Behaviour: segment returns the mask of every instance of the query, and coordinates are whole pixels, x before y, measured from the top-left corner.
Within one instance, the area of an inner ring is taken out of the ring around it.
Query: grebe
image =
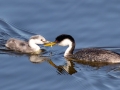
[[[46,40],[43,36],[39,35],[33,35],[35,36],[31,36],[28,42],[21,40],[13,38],[11,38],[7,41],[5,45],[8,49],[19,52],[23,53],[34,54],[39,54],[41,51],[42,53],[41,48],[36,44],[42,44],[50,42]]]
[[[104,63],[102,62],[111,63],[120,63],[120,55],[116,53],[109,50],[100,49],[96,48],[86,48],[82,49],[77,52],[73,54],[73,52],[75,48],[75,42],[74,38],[70,35],[64,34],[57,36],[55,41],[54,42],[50,42],[43,45],[46,46],[52,46],[56,44],[60,45],[61,46],[68,46],[68,47],[65,52],[64,55],[64,57],[69,58],[71,58],[77,61],[81,61],[96,62],[100,62]]]

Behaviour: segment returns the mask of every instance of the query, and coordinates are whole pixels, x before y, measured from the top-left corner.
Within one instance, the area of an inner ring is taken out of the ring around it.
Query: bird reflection
[[[17,56],[15,55],[19,56],[17,55],[21,56],[24,55],[28,56],[28,57],[30,61],[30,62],[35,63],[40,63],[38,64],[45,62],[47,62],[53,67],[57,70],[58,74],[67,74],[71,75],[78,72],[77,71],[75,68],[75,64],[78,63],[79,64],[88,65],[94,67],[96,67],[98,69],[101,67],[108,65],[110,65],[110,63],[106,63],[94,62],[95,63],[91,62],[86,62],[82,60],[81,61],[79,60],[80,61],[69,59],[71,58],[64,58],[66,59],[66,63],[63,65],[57,65],[52,61],[50,56],[49,55],[47,56],[43,56],[43,54],[42,53],[38,55],[34,55],[30,54],[31,55],[27,54],[18,53],[8,50],[4,49],[0,49],[0,54],[6,54],[13,55]]]
[[[53,65],[54,69],[55,67],[58,72],[58,74],[68,74],[72,75],[72,74],[77,72],[74,67],[74,63],[71,61],[67,61],[65,65],[58,65],[58,66],[49,58],[51,57],[45,56],[35,55],[31,55],[30,54],[29,59],[32,63],[41,63],[45,61],[47,61],[52,67]]]
[[[91,62],[83,60],[78,60],[80,61],[69,58],[66,58],[66,60],[75,62],[79,64],[88,65],[92,67],[96,67],[98,69],[101,67],[109,65],[114,65],[116,64],[105,62]]]
[[[77,72],[74,67],[74,63],[71,61],[67,61],[65,65],[60,65],[58,66],[55,64],[50,60],[48,60],[49,64],[56,68],[59,74],[65,74],[66,73],[71,75]]]
[[[32,54],[34,55],[30,54],[25,54],[12,51],[13,50],[0,49],[0,54],[7,54],[15,56],[21,56],[25,55],[29,58],[30,62],[38,64],[36,63],[40,63],[39,64],[44,62],[47,61],[52,67],[56,68],[56,69],[58,72],[58,74],[68,74],[72,75],[72,74],[77,72],[74,67],[74,63],[71,61],[66,61],[66,64],[64,65],[59,65],[57,66],[50,58],[50,56],[43,56],[43,53],[42,53],[38,55]]]
[[[45,61],[51,59],[47,56],[35,55],[31,55],[30,54],[29,59],[32,63],[41,63]]]

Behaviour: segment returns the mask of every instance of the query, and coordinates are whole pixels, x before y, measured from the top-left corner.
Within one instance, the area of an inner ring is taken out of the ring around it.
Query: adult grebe
[[[12,50],[23,53],[35,54],[39,54],[41,51],[40,47],[36,44],[42,44],[50,42],[46,40],[43,36],[39,35],[33,35],[35,36],[31,36],[28,42],[23,41],[18,39],[12,38],[11,38],[6,42],[5,46],[11,50]]]
[[[85,60],[83,61],[94,62],[100,62],[104,63],[102,62],[111,63],[120,63],[120,55],[114,52],[107,50],[95,48],[88,48],[82,49],[77,52],[73,54],[73,53],[75,46],[75,42],[74,38],[70,35],[64,34],[60,35],[59,35],[54,42],[49,42],[51,43],[44,44],[44,46],[52,46],[56,44],[57,44],[61,46],[68,46],[68,47],[65,52],[64,55],[64,57],[69,58],[71,58],[75,60],[80,61],[81,59],[81,61]]]

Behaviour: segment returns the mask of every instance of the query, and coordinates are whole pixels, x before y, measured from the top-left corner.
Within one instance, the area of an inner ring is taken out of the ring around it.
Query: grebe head
[[[35,36],[31,36],[31,38],[29,40],[29,46],[35,51],[39,51],[40,49],[40,47],[36,44],[43,44],[48,43],[50,42],[46,40],[43,36],[39,35],[33,35]]]
[[[34,35],[33,37],[32,35],[29,41],[31,40],[35,42],[33,43],[40,44],[44,44],[50,42],[46,40],[43,36],[39,35]]]
[[[73,37],[69,35],[65,34],[60,34],[62,35],[57,36],[55,40],[55,44],[56,43],[61,46],[65,46],[72,45],[74,42],[75,44],[75,41]]]
[[[68,56],[73,54],[73,51],[75,47],[75,41],[73,37],[69,35],[65,34],[60,34],[62,35],[57,36],[54,42],[49,42],[51,43],[44,44],[44,46],[52,46],[56,44],[60,45],[61,46],[68,46],[68,48],[66,50],[64,54],[65,57],[69,57]]]

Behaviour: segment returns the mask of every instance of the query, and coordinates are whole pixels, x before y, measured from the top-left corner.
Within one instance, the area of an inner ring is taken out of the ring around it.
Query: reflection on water
[[[99,69],[101,67],[109,65],[117,65],[114,63],[103,62],[99,62],[95,61],[94,62],[82,60],[77,60],[69,58],[66,58],[66,60],[75,62],[80,64],[87,65],[92,66],[90,67],[95,67]],[[119,64],[119,63],[118,62],[118,64]]]
[[[71,75],[77,72],[74,67],[74,63],[71,61],[66,61],[68,62],[64,65],[57,65],[59,66],[55,65],[55,63],[50,59],[51,58],[47,56],[33,55],[29,55],[29,60],[33,63],[37,63],[35,64],[40,63],[41,63],[45,61],[46,61],[53,67],[57,70],[59,74],[63,74],[67,73]]]
[[[29,55],[29,60],[33,63],[41,63],[45,61],[50,60],[50,57],[46,56],[36,55]]]
[[[77,72],[74,67],[74,63],[71,61],[67,61],[65,65],[60,65],[58,66],[54,64],[51,60],[48,60],[48,61],[50,64],[51,65],[57,69],[59,74],[63,74],[67,73],[71,75]]]

